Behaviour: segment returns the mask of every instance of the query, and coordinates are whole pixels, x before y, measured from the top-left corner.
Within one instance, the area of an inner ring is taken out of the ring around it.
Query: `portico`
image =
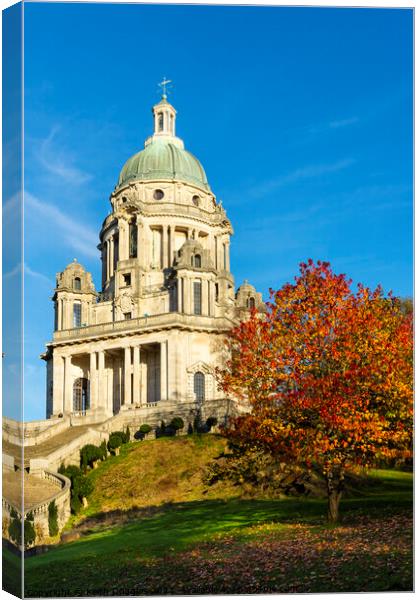
[[[53,393],[53,416],[63,415],[108,417],[133,407],[151,406],[167,398],[168,372],[168,339],[157,342],[125,343],[120,346],[104,347],[100,345],[87,351],[76,349],[70,354],[68,350],[62,354],[55,352],[53,359],[54,382]]]

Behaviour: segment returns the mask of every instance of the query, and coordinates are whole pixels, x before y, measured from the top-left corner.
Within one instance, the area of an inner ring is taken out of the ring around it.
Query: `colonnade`
[[[136,405],[144,405],[148,403],[168,399],[168,341],[164,340],[158,343],[136,344],[125,345],[119,348],[112,348],[112,354],[114,358],[119,355],[119,366],[116,371],[113,363],[106,365],[107,353],[105,349],[92,350],[88,355],[54,355],[52,376],[54,383],[53,414],[70,414],[74,412],[73,386],[77,378],[74,373],[73,358],[88,359],[83,370],[84,378],[88,373],[89,387],[89,411],[93,413],[98,412],[111,414],[115,411],[114,398],[117,383],[120,391],[118,398],[120,408]],[[121,381],[113,380],[121,368]],[[110,371],[112,375],[111,381],[109,377]]]
[[[149,254],[151,252],[150,235],[153,229],[157,229],[161,235],[161,247],[159,263],[154,266],[163,269],[172,267],[176,249],[175,230],[182,230],[176,225],[150,226],[148,235],[144,223],[137,218],[137,260],[141,268],[148,269],[152,258]],[[117,260],[127,260],[129,256],[129,223],[124,219],[118,219],[118,234],[116,230],[103,241],[102,271],[103,283],[107,282],[114,276]],[[215,235],[211,233],[204,236],[199,236],[200,230],[192,227],[185,227],[186,239],[201,241],[207,238],[203,243],[204,247],[210,250],[213,257],[214,266],[218,270],[230,270],[230,256],[229,239],[224,235]]]

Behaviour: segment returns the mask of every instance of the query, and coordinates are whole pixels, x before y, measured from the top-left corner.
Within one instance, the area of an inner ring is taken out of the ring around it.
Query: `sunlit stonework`
[[[235,292],[230,266],[230,240],[233,230],[222,204],[216,201],[201,163],[184,148],[184,142],[175,135],[176,112],[164,93],[160,102],[153,107],[154,134],[145,141],[145,148],[126,161],[110,199],[112,210],[104,221],[99,235],[102,266],[102,289],[96,292],[91,276],[76,259],[58,274],[54,296],[55,324],[54,336],[43,356],[47,364],[47,418],[69,418],[72,425],[101,422],[128,411],[135,420],[151,422],[167,416],[181,415],[191,422],[199,409],[203,416],[224,417],[229,410],[228,403],[216,385],[215,369],[224,365],[226,358],[223,341],[224,335],[254,306],[262,306],[262,296],[247,282]]]

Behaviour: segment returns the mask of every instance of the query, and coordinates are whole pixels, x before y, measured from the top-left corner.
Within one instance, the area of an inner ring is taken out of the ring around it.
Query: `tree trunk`
[[[342,468],[338,468],[327,472],[326,479],[328,498],[328,522],[337,524],[339,516],[339,505],[343,491],[344,475]]]

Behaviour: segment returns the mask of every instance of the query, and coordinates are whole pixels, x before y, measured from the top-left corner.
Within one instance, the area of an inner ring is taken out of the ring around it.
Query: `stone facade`
[[[111,213],[105,218],[99,236],[99,248],[102,265],[102,286],[99,292],[95,290],[91,275],[75,260],[58,275],[54,294],[55,328],[53,339],[42,356],[47,364],[47,417],[68,419],[79,424],[104,422],[114,416],[132,410],[141,415],[165,415],[165,407],[184,413],[183,407],[205,406],[208,415],[212,404],[219,407],[224,398],[216,384],[215,369],[224,365],[227,358],[224,343],[225,334],[254,307],[263,308],[262,296],[247,282],[235,292],[230,266],[230,241],[233,230],[225,211],[210,189],[204,170],[198,160],[185,150],[182,140],[175,136],[176,111],[164,97],[153,109],[155,132],[145,143],[145,149],[128,160],[110,197]]]

